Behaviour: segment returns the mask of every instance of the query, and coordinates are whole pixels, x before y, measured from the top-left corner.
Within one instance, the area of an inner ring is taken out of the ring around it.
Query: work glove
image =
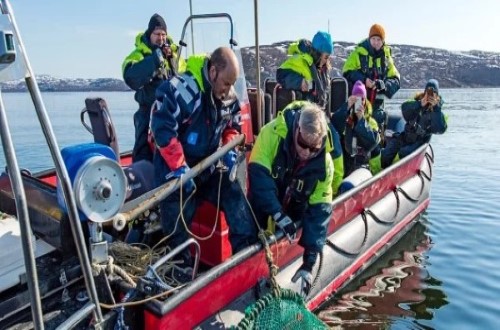
[[[386,87],[385,88],[385,84],[383,80],[381,80],[377,79],[375,82],[376,87],[377,91],[384,91]]]
[[[305,263],[303,263],[299,269],[297,271],[292,278],[292,282],[295,283],[299,280],[301,281],[299,282],[301,290],[300,294],[304,297],[308,295],[311,288],[312,283],[313,279],[312,274],[312,266]]]
[[[182,176],[190,169],[188,165],[184,165],[180,167],[177,170],[169,172],[165,177],[165,180],[168,181],[174,179],[179,178]],[[186,193],[191,193],[195,188],[195,184],[193,179],[187,180],[186,182],[183,178],[182,183],[184,186]]]
[[[287,215],[280,212],[277,212],[273,217],[277,227],[281,229],[287,237],[290,243],[296,238],[296,232],[297,230],[294,222]]]
[[[165,58],[164,54],[161,48],[160,47],[156,47],[154,50],[154,53],[158,60],[159,65],[160,64],[163,63],[163,62]]]
[[[222,159],[223,164],[227,167],[228,171],[231,171],[236,162],[237,158],[237,154],[235,151],[231,150],[225,154]]]

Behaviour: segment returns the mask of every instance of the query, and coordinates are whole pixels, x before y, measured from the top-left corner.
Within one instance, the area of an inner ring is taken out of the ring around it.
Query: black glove
[[[300,294],[304,297],[306,297],[309,293],[313,280],[312,273],[312,269],[313,268],[308,265],[304,264],[302,264],[300,268],[299,268],[292,278],[291,282],[296,283],[300,278]]]
[[[317,259],[318,253],[310,250],[306,249],[303,255],[303,263],[292,278],[293,283],[300,279],[301,292],[300,292],[303,297],[306,297],[309,293],[313,280],[312,271]]]
[[[375,82],[376,87],[377,91],[384,91],[385,89],[385,84],[383,80],[381,80],[377,79]]]
[[[161,49],[162,48],[156,47],[154,51],[154,53],[158,60],[159,65],[161,65],[163,62],[165,58],[163,53]]]
[[[277,212],[273,217],[277,227],[279,227],[284,233],[287,237],[290,242],[290,243],[295,239],[297,230],[294,222],[287,215],[280,212]]]

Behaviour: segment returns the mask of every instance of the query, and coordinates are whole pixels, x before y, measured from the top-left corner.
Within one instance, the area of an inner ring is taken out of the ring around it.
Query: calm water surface
[[[470,90],[442,90],[446,103],[443,110],[449,115],[449,129],[444,135],[435,136],[432,142],[435,153],[435,163],[430,205],[422,222],[416,226],[392,249],[353,283],[331,299],[317,314],[333,328],[454,329],[494,329],[500,324],[500,263],[498,259],[500,252],[500,157],[500,89]],[[132,116],[136,107],[131,93],[45,93],[43,98],[61,147],[81,142],[91,142],[91,136],[80,123],[79,116],[86,97],[99,96],[106,100],[118,133],[121,151],[131,149],[134,134]],[[29,98],[26,94],[2,94],[20,166],[36,172],[53,166]],[[389,111],[396,111],[403,100],[413,95],[415,91],[402,90],[388,104]],[[5,167],[4,154],[0,151],[0,167]]]

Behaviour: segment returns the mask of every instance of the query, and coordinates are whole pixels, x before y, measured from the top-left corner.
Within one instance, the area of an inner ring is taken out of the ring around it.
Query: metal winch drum
[[[126,195],[127,181],[123,170],[117,161],[113,150],[106,146],[92,143],[69,147],[62,150],[62,154],[70,177],[77,206],[80,212],[87,219],[99,223],[105,222],[117,214],[123,205]],[[61,204],[62,198],[59,198],[63,191],[58,186],[58,198]]]

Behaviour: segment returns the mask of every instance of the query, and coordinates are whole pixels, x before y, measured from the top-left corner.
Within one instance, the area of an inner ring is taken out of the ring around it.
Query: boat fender
[[[363,182],[371,178],[373,176],[372,175],[369,169],[362,167],[361,167],[352,172],[350,175],[343,180],[339,188],[339,194],[341,194],[355,187],[360,185]]]
[[[118,213],[124,203],[126,194],[126,178],[122,169],[112,148],[101,144],[93,143],[87,143],[66,147],[61,150],[61,154],[69,176],[74,196],[81,220],[90,220],[96,222],[105,222]],[[62,188],[58,181],[57,188],[57,199],[59,204],[63,210],[67,210]]]

